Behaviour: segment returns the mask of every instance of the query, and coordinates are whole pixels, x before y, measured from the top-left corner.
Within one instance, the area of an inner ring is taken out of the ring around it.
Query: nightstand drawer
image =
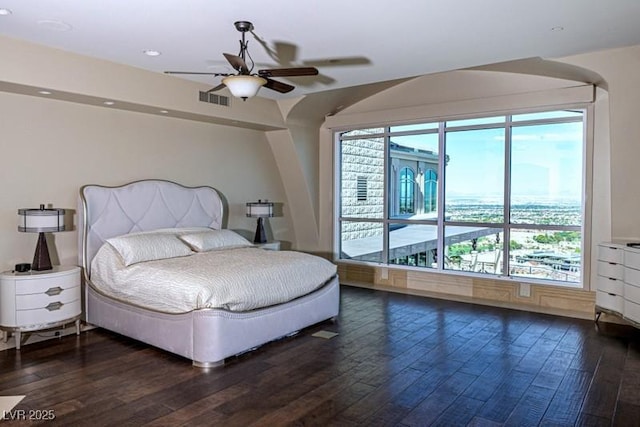
[[[18,324],[26,327],[56,322],[72,318],[80,314],[81,308],[80,299],[64,303],[57,305],[52,305],[49,309],[45,308],[42,308],[30,310],[20,310],[16,311],[16,319]]]
[[[80,299],[80,286],[75,286],[67,289],[61,288],[49,288],[53,292],[27,295],[16,295],[16,310],[24,310],[37,309],[45,307],[51,303],[58,301],[58,302],[65,303]]]
[[[16,295],[40,294],[48,291],[49,289],[58,287],[62,289],[66,289],[79,286],[80,281],[80,277],[79,273],[70,275],[69,274],[56,276],[54,275],[44,275],[25,278],[16,283]]]
[[[277,241],[272,241],[263,243],[259,243],[253,244],[257,247],[267,250],[271,250],[278,251],[280,250],[281,242],[276,240]]]
[[[640,253],[637,249],[629,248],[625,251],[624,260],[624,264],[628,267],[634,269],[640,270]]]
[[[604,277],[599,275],[597,278],[597,289],[604,292],[619,295],[623,295],[624,285],[623,280],[609,277]]]
[[[597,268],[597,272],[599,276],[615,278],[621,280],[624,278],[624,265],[622,264],[608,262],[602,261],[598,261]]]
[[[596,305],[597,305],[605,309],[608,309],[620,314],[623,313],[624,306],[625,302],[622,296],[616,295],[612,295],[608,293],[597,290],[596,295]]]
[[[638,304],[640,304],[640,287],[634,286],[629,284],[625,284],[624,291],[624,299],[631,302]]]
[[[631,268],[625,267],[624,275],[624,280],[625,282],[636,286],[640,286],[640,270],[638,270]]]
[[[624,252],[623,248],[619,248],[614,246],[603,245],[599,245],[598,260],[615,263],[622,264],[624,257]]]
[[[640,305],[630,301],[625,301],[624,310],[624,317],[629,319],[636,323],[640,323]]]

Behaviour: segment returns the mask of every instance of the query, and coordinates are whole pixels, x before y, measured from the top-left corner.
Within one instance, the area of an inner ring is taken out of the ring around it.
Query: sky
[[[583,126],[581,122],[538,125],[512,126],[512,193],[514,201],[534,197],[543,199],[580,201],[582,192],[583,146]],[[504,176],[505,134],[504,128],[458,131],[450,131],[446,133],[446,152],[450,158],[446,170],[446,185],[447,197],[468,197],[493,195],[497,200],[503,197]],[[437,134],[391,137],[392,142],[405,146],[438,152],[438,143]],[[524,119],[539,118],[552,113],[535,113],[513,117]],[[456,124],[478,124],[478,120],[472,121],[457,121]],[[577,115],[573,112],[565,112],[569,115]]]

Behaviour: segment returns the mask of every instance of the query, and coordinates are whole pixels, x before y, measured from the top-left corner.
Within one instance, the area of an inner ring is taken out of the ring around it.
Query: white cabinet
[[[622,317],[635,325],[640,327],[640,248],[630,247],[622,243],[601,243],[599,246],[597,271],[596,308],[597,320],[602,312],[608,312]]]
[[[624,262],[625,266],[624,305],[623,317],[632,322],[640,325],[640,249],[627,247],[624,252],[625,253]]]
[[[80,268],[75,266],[64,267],[57,266],[50,270],[23,273],[11,272],[4,272],[0,274],[0,328],[3,332],[3,339],[7,341],[9,332],[13,332],[16,339],[16,348],[20,349],[22,333],[61,326],[67,323],[76,322],[76,333],[79,334],[81,308]]]
[[[606,311],[609,311],[619,315],[623,315],[624,299],[624,246],[611,243],[599,244],[597,270],[596,311],[600,308]]]

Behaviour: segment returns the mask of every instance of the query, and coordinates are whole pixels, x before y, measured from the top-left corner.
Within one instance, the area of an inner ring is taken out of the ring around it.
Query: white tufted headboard
[[[186,187],[173,182],[162,180],[142,180],[116,187],[109,187],[97,185],[85,185],[80,189],[78,214],[79,244],[79,260],[89,277],[91,261],[99,249],[108,238],[133,232],[145,231],[162,228],[187,227],[199,226],[221,229],[223,217],[223,203],[216,189],[207,186],[195,187]]]

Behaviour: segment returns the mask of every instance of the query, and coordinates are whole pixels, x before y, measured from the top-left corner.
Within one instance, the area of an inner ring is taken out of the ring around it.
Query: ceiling
[[[611,48],[640,44],[640,0],[403,0],[394,2],[375,0],[284,0],[273,2],[250,0],[223,2],[208,0],[0,0],[0,9],[10,10],[10,14],[0,15],[0,34],[85,55],[125,64],[161,73],[166,70],[212,72],[233,72],[221,53],[238,54],[241,35],[232,24],[240,19],[254,23],[254,32],[248,34],[249,52],[256,64],[256,69],[313,65],[321,71],[318,76],[281,79],[296,86],[296,90],[284,95],[262,88],[258,96],[276,99],[432,73],[534,57],[553,58]],[[187,78],[216,86],[220,78],[175,76],[171,78]],[[162,52],[159,56],[144,55],[145,49]]]

